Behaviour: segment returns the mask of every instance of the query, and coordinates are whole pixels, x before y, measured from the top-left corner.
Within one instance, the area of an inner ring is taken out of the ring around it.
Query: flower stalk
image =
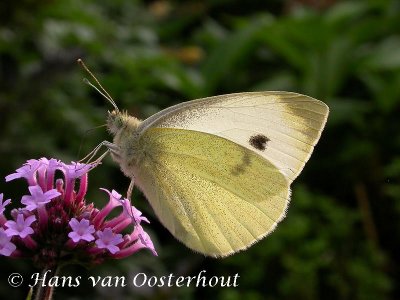
[[[35,297],[34,300],[49,300],[53,299],[54,289],[55,287],[47,282],[43,282],[41,283],[36,285],[34,293]],[[59,267],[54,267],[50,269],[45,268],[41,273],[41,278],[44,278],[48,272],[49,273],[53,275],[51,276],[57,276],[59,271]]]

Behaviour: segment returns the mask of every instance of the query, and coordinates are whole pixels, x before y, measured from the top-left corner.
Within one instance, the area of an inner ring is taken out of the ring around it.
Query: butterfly
[[[328,106],[322,102],[307,96],[290,92],[249,92],[215,96],[181,103],[163,110],[142,121],[116,108],[108,114],[107,128],[114,137],[113,142],[107,144],[113,159],[119,164],[121,169],[145,195],[161,223],[179,240],[188,247],[207,256],[224,257],[247,248],[273,231],[277,225],[285,216],[290,200],[290,185],[299,174],[310,157],[325,125],[329,112]]]

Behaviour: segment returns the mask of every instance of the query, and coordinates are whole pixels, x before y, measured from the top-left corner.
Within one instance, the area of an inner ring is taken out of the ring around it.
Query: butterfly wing
[[[324,103],[309,97],[298,94],[285,92],[257,92],[225,95],[196,100],[176,105],[158,113],[143,122],[138,129],[143,156],[135,172],[135,180],[146,196],[162,223],[170,230],[173,235],[192,249],[211,256],[225,256],[245,248],[271,232],[284,216],[289,201],[290,184],[298,175],[309,158],[325,124],[328,114],[328,108]]]
[[[153,127],[147,129],[139,139],[145,149],[145,154],[135,175],[135,181],[151,204],[157,216],[175,237],[190,248],[210,256],[225,256],[246,248],[272,231],[285,214],[290,195],[289,181],[272,163],[253,151],[222,137],[202,132],[172,128],[159,128]]]
[[[289,92],[250,92],[216,96],[182,103],[171,107],[160,112],[145,120],[138,129],[143,133],[150,128],[179,128],[209,133],[232,141],[262,156],[274,165],[292,182],[299,174],[309,158],[326,122],[329,111],[328,107],[322,102],[307,96]]]

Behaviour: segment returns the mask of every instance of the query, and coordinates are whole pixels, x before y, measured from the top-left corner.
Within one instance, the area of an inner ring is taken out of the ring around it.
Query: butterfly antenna
[[[84,78],[84,82],[95,89],[98,92],[109,101],[116,111],[119,112],[119,110],[114,100],[111,96],[105,89],[94,75],[85,64],[82,59],[78,59],[77,61],[83,68],[93,79],[98,86],[99,87],[97,87],[88,80],[89,79]]]

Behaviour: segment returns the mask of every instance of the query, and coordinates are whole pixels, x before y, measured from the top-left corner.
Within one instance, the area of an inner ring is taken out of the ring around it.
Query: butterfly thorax
[[[142,121],[132,116],[130,116],[125,112],[113,111],[108,114],[107,126],[110,133],[114,136],[113,143],[117,148],[111,150],[112,159],[117,162],[127,177],[134,177],[134,172],[140,161],[143,153],[139,144],[139,135],[138,128]]]

